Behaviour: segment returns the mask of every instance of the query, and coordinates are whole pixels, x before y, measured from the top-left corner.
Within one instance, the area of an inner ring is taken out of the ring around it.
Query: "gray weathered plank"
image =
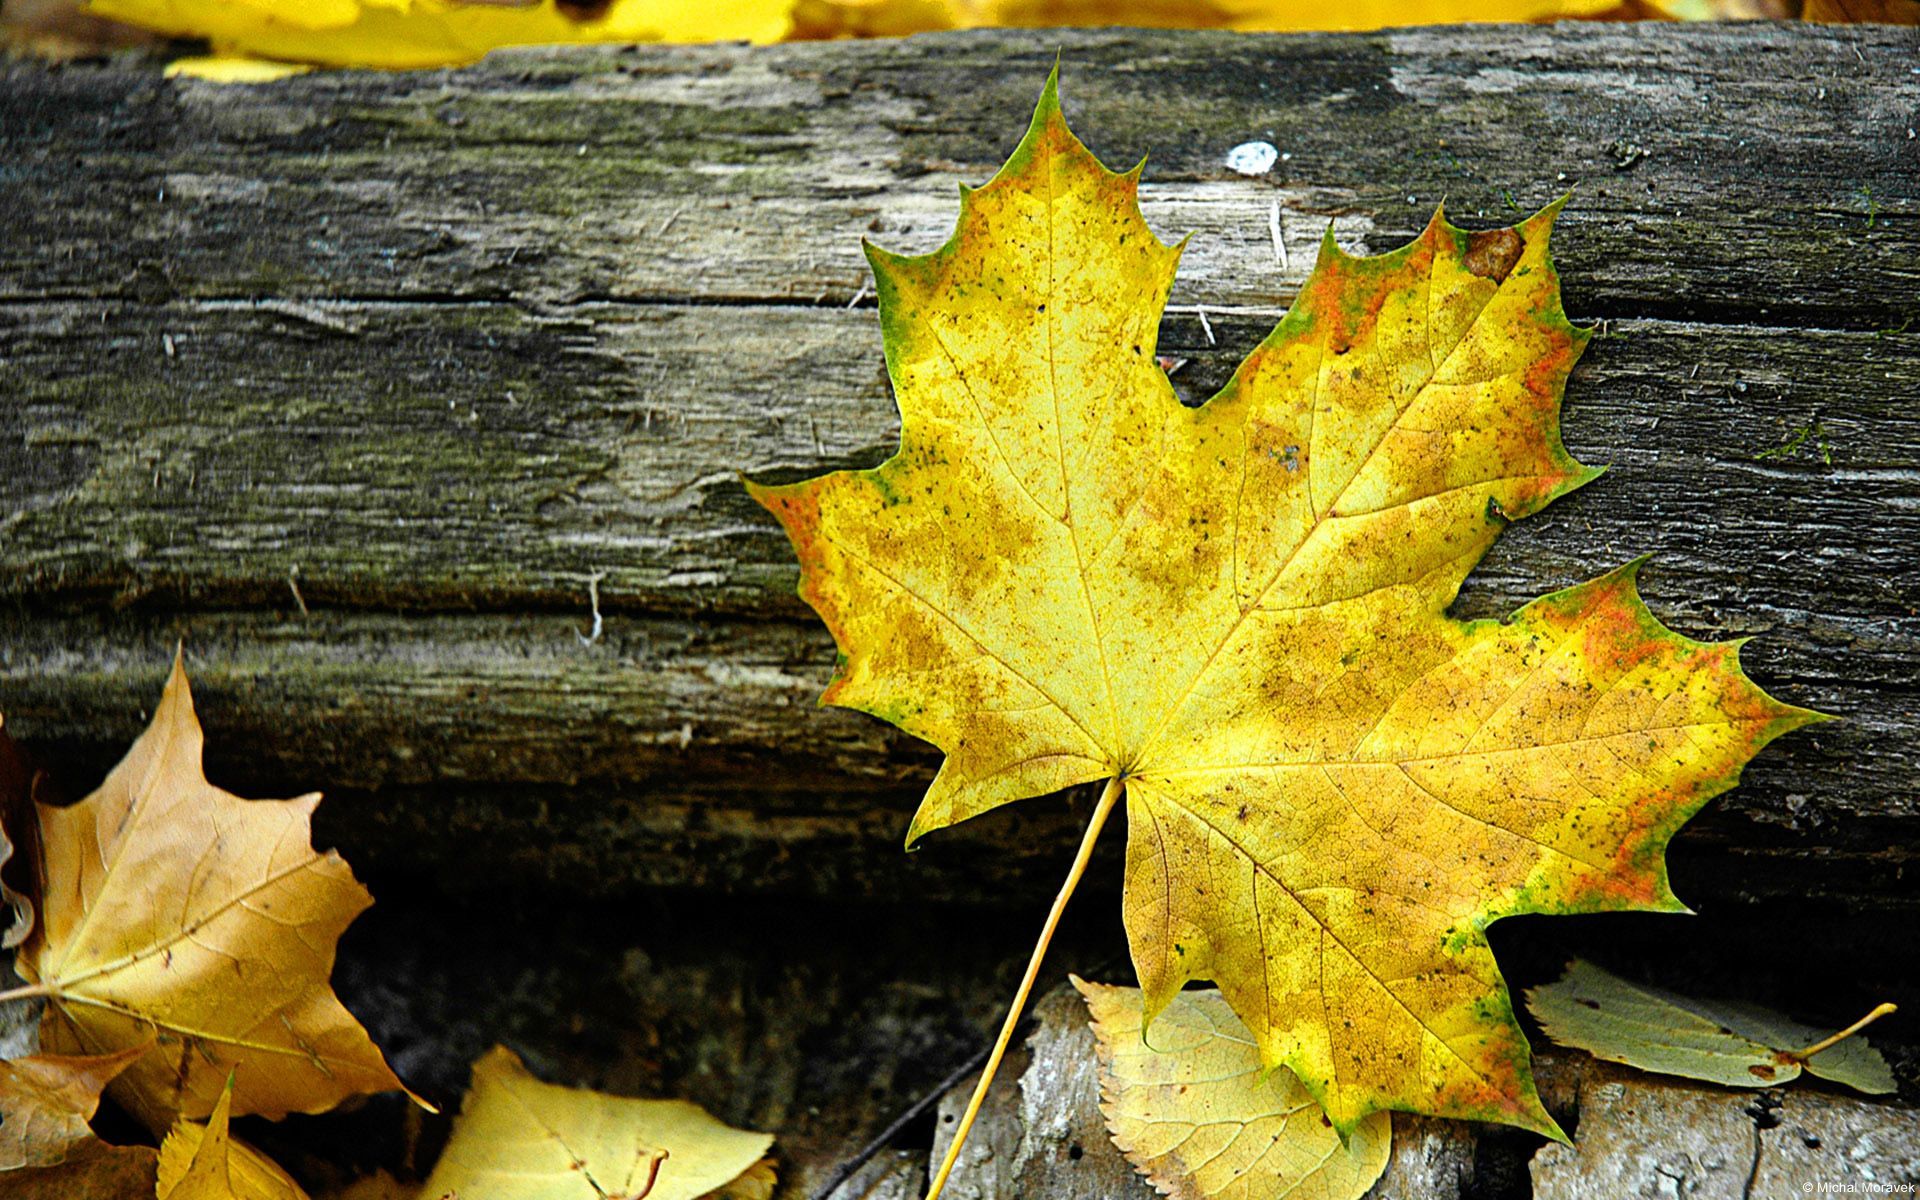
[[[340,305],[363,333],[333,340],[270,308],[181,302],[90,323],[73,303],[8,306],[4,369],[30,397],[10,412],[31,447],[10,486],[23,493],[8,533],[16,611],[1,621],[10,726],[72,762],[97,761],[133,735],[175,640],[187,638],[214,725],[244,747],[250,784],[411,793],[404,821],[439,812],[455,857],[516,827],[499,795],[591,785],[627,795],[608,810],[579,796],[551,805],[548,860],[600,882],[727,882],[769,846],[818,848],[882,890],[897,878],[898,819],[932,763],[928,752],[867,717],[813,707],[833,655],[829,639],[793,597],[789,550],[740,491],[731,465],[795,472],[883,455],[892,422],[869,312],[602,305],[558,330],[509,306]],[[1464,613],[1487,616],[1651,550],[1648,586],[1657,611],[1694,637],[1760,635],[1747,654],[1762,679],[1786,697],[1849,717],[1773,748],[1721,811],[1740,814],[1716,840],[1803,865],[1721,880],[1742,892],[1825,891],[1880,896],[1913,816],[1919,621],[1909,609],[1920,524],[1905,338],[1637,322],[1597,342],[1573,381],[1568,435],[1576,452],[1614,468],[1596,484],[1508,534],[1461,601]],[[985,847],[936,870],[935,891],[1003,887],[1024,856],[978,875]],[[1196,328],[1173,327],[1186,380],[1202,383],[1231,364]],[[369,597],[397,608],[458,602],[478,611],[404,617],[364,611]],[[605,638],[587,648],[589,575],[601,572]],[[485,391],[465,376],[475,361],[526,372],[527,393],[491,374]],[[842,875],[795,866],[753,877],[844,887]],[[1254,320],[1225,316],[1210,322],[1223,343],[1258,338]],[[795,349],[783,368],[762,367],[769,335]],[[623,813],[630,836],[608,840],[609,811]],[[632,376],[659,378],[656,391],[627,392]],[[323,378],[342,400],[301,390]],[[1791,454],[1762,459],[1817,426]]]
[[[310,606],[439,609],[577,608],[595,572],[608,610],[801,615],[785,539],[739,487],[739,472],[799,475],[884,457],[898,433],[871,311],[594,304],[554,318],[509,305],[176,303],[159,306],[59,302],[0,306],[0,386],[17,399],[0,417],[7,490],[0,592],[33,603],[148,600],[167,606],[287,606],[290,572]],[[1506,539],[1497,572],[1517,585],[1502,601],[1598,572],[1640,552],[1661,552],[1689,595],[1856,621],[1844,636],[1882,643],[1918,575],[1911,547],[1920,533],[1920,436],[1909,415],[1920,394],[1920,333],[1889,335],[1648,321],[1611,323],[1569,383],[1568,445],[1613,473]],[[1270,326],[1271,315],[1209,317],[1214,346],[1194,319],[1170,320],[1161,350],[1190,362],[1175,375],[1199,399]]]
[[[1270,201],[1283,200],[1296,247],[1306,248],[1331,216],[1351,240],[1380,248],[1418,229],[1442,195],[1460,215],[1496,217],[1576,187],[1567,262],[1586,309],[1607,315],[1735,312],[1789,324],[1801,313],[1862,329],[1912,316],[1920,231],[1915,200],[1911,30],[1751,25],[1705,29],[1571,26],[1392,31],[1360,36],[1248,37],[1223,33],[1019,31],[762,49],[654,48],[503,54],[472,70],[389,75],[320,74],[240,93],[123,70],[5,68],[10,244],[0,251],[0,294],[12,296],[577,298],[610,295],[726,302],[852,296],[863,273],[857,237],[924,246],[945,234],[955,182],[981,182],[1013,143],[1056,51],[1063,57],[1068,110],[1094,147],[1116,164],[1150,155],[1148,211],[1168,233],[1197,232],[1176,303],[1267,303],[1299,277],[1273,268],[1264,221]],[[1228,148],[1260,137],[1290,156],[1265,179],[1241,180],[1222,166]]]
[[[1902,330],[1920,280],[1920,177],[1908,30],[1528,28],[1304,38],[995,33],[888,44],[512,53],[459,73],[312,76],[243,92],[168,81],[129,67],[0,68],[0,391],[0,705],[12,729],[78,775],[105,763],[135,730],[176,638],[189,641],[221,771],[254,790],[330,788],[339,829],[377,863],[423,854],[446,871],[480,860],[609,888],[638,881],[1002,897],[1069,836],[1060,805],[954,833],[938,855],[898,856],[898,831],[933,758],[874,720],[812,708],[832,647],[796,599],[785,541],[737,487],[738,471],[794,476],[884,457],[896,433],[869,299],[859,302],[861,234],[910,250],[935,244],[951,222],[953,183],[983,179],[1013,140],[1055,46],[1064,46],[1067,104],[1085,136],[1114,162],[1153,150],[1142,202],[1158,229],[1196,231],[1162,340],[1183,390],[1200,399],[1284,309],[1327,223],[1349,248],[1379,250],[1411,234],[1443,191],[1456,218],[1493,223],[1579,182],[1557,241],[1573,311],[1608,323],[1569,385],[1568,443],[1609,475],[1507,534],[1461,598],[1464,615],[1494,614],[1647,551],[1655,611],[1694,637],[1756,635],[1749,664],[1781,696],[1849,718],[1783,741],[1688,836],[1707,896],[1836,895],[1866,903],[1910,903],[1920,672],[1920,331]],[[1268,137],[1292,156],[1262,180],[1225,171],[1226,147]],[[596,575],[606,636],[580,645]],[[1266,230],[1278,202],[1290,251],[1281,264]]]

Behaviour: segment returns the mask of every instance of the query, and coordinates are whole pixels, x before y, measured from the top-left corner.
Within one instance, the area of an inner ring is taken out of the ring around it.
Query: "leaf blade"
[[[1390,1117],[1382,1112],[1366,1118],[1344,1144],[1310,1096],[1287,1072],[1268,1072],[1261,1064],[1257,1047],[1221,995],[1214,991],[1184,993],[1154,1022],[1151,1045],[1144,1036],[1140,991],[1093,984],[1072,980],[1089,1007],[1098,1045],[1103,1113],[1115,1142],[1130,1161],[1161,1193],[1179,1200],[1276,1200],[1283,1196],[1357,1200],[1385,1171],[1391,1148]]]
[[[863,709],[936,744],[947,756],[908,833],[913,839],[1009,801],[1104,777],[1125,780],[1130,822],[1124,916],[1151,1017],[1193,979],[1214,979],[1273,1065],[1293,1070],[1343,1132],[1381,1108],[1500,1120],[1560,1136],[1530,1084],[1528,1051],[1483,931],[1517,912],[1678,911],[1663,854],[1670,835],[1770,740],[1819,716],[1770,699],[1740,671],[1736,646],[1702,646],[1661,627],[1633,586],[1637,563],[1534,602],[1508,622],[1458,623],[1444,610],[1503,527],[1599,476],[1567,454],[1560,433],[1560,395],[1588,336],[1567,321],[1547,240],[1559,202],[1509,229],[1470,233],[1437,215],[1413,244],[1363,259],[1327,244],[1298,302],[1217,396],[1185,409],[1149,361],[1172,260],[1141,219],[1131,178],[1110,172],[1067,131],[1051,81],[1006,169],[963,201],[955,234],[940,251],[912,258],[874,252],[888,361],[902,415],[901,451],[878,468],[753,492],[785,525],[801,563],[801,592],[832,629],[844,661],[822,701]],[[1082,318],[1061,348],[1062,309]],[[1085,195],[1114,210],[1084,217]]]
[[[1602,1058],[1656,1073],[1676,1075],[1736,1087],[1767,1087],[1789,1082],[1806,1070],[1869,1094],[1889,1094],[1897,1089],[1886,1060],[1863,1038],[1850,1038],[1801,1062],[1790,1052],[1816,1043],[1825,1033],[1753,1004],[1699,999],[1623,979],[1583,960],[1574,960],[1560,980],[1529,990],[1527,1005],[1550,1038]]]
[[[475,1064],[472,1084],[451,1139],[420,1194],[430,1196],[455,1193],[467,1200],[598,1200],[645,1195],[648,1200],[694,1200],[742,1179],[742,1195],[763,1189],[771,1178],[771,1169],[759,1166],[772,1142],[772,1136],[729,1128],[686,1101],[632,1099],[544,1083],[534,1078],[511,1051],[497,1046]]]
[[[50,994],[43,1036],[56,1051],[86,1053],[158,1039],[150,1052],[111,1084],[111,1093],[153,1130],[165,1130],[178,1115],[209,1116],[233,1073],[237,1110],[273,1116],[326,1110],[351,1095],[400,1087],[364,1029],[340,1003],[328,984],[337,938],[372,901],[336,852],[315,853],[308,840],[317,794],[286,801],[246,801],[212,786],[200,771],[203,741],[182,664],[177,660],[151,725],[95,793],[69,808],[40,807],[46,890],[41,923],[17,959],[22,973]]]

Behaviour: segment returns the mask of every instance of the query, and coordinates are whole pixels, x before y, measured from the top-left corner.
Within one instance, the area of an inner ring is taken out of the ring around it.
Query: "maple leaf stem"
[[[973,1125],[1023,1012],[1048,948],[1067,904],[1084,873],[1101,830],[1124,789],[1123,778],[1116,776],[1108,781],[1095,808],[1069,873],[1055,899],[996,1041],[942,1163],[927,1192],[926,1200],[938,1200]]]
[[[52,996],[55,990],[44,983],[37,983],[0,991],[0,1003]]]
[[[1870,1012],[1846,1028],[1801,1050],[1791,1052],[1789,1057],[1802,1062],[1823,1051],[1849,1038],[1881,1018],[1898,1010],[1894,1003],[1882,1002]]]

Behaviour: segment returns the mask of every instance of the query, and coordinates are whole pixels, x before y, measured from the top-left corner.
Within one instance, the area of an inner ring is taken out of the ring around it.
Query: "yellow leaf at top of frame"
[[[990,183],[963,191],[955,232],[939,250],[910,256],[869,247],[889,374],[901,416],[899,452],[879,466],[750,490],[784,524],[800,564],[799,592],[832,631],[843,657],[822,700],[882,717],[946,754],[907,833],[909,842],[1012,801],[1108,779],[1125,787],[1128,840],[1123,912],[1149,1022],[1192,980],[1214,980],[1270,1066],[1290,1069],[1343,1133],[1384,1108],[1505,1122],[1562,1137],[1532,1085],[1529,1051],[1485,931],[1513,914],[1683,909],[1668,883],[1664,851],[1672,835],[1770,740],[1821,716],[1771,699],[1740,670],[1737,644],[1703,645],[1664,629],[1638,597],[1636,562],[1531,603],[1505,621],[1460,621],[1447,614],[1461,584],[1503,529],[1601,475],[1568,454],[1559,432],[1562,389],[1590,335],[1568,322],[1548,241],[1560,201],[1509,228],[1469,232],[1437,214],[1413,242],[1375,257],[1349,256],[1328,237],[1292,308],[1215,397],[1185,406],[1157,361],[1157,336],[1180,252],[1149,229],[1137,202],[1139,171],[1111,172],[1069,130],[1050,79],[1023,138]]]
[[[472,1083],[446,1148],[422,1191],[423,1197],[456,1194],[462,1200],[602,1200],[609,1197],[644,1197],[648,1200],[698,1200],[751,1174],[747,1196],[771,1183],[771,1169],[758,1166],[772,1143],[771,1135],[732,1129],[686,1101],[633,1099],[545,1083],[532,1076],[513,1052],[497,1046],[474,1065]]]
[[[789,0],[747,0],[722,5],[692,0],[616,0],[603,4],[545,0],[524,4],[466,3],[444,0],[90,0],[90,13],[176,36],[209,38],[222,56],[268,59],[325,66],[412,68],[465,64],[505,46],[617,42],[774,41],[787,32]]]
[[[224,1090],[205,1126],[182,1119],[168,1134],[161,1147],[157,1183],[157,1200],[309,1200],[303,1190],[277,1164],[250,1146],[231,1138],[229,1128],[232,1091]]]
[[[1368,1115],[1344,1142],[1310,1095],[1288,1071],[1264,1069],[1252,1040],[1218,990],[1182,991],[1155,1020],[1151,1045],[1144,1034],[1142,996],[1138,989],[1092,984],[1073,978],[1091,1013],[1098,1046],[1102,1111],[1115,1144],[1163,1196],[1187,1200],[1359,1200],[1385,1171],[1391,1151],[1391,1118],[1386,1112]]]
[[[791,36],[802,38],[897,36],[934,30],[1000,27],[1117,26],[1172,28],[1220,28],[1247,31],[1371,30],[1385,27],[1473,22],[1515,22],[1586,18],[1618,10],[1620,0],[1346,0],[1342,3],[1304,3],[1296,0],[1074,0],[794,0]]]
[[[95,792],[71,807],[39,806],[42,873],[41,920],[17,956],[16,969],[48,999],[41,1029],[42,1044],[60,1053],[102,1053],[150,1042],[153,1048],[109,1084],[109,1094],[157,1133],[180,1117],[205,1118],[231,1085],[236,1112],[272,1116],[325,1110],[353,1095],[401,1087],[365,1031],[340,1003],[329,986],[337,939],[372,900],[340,855],[312,849],[310,823],[318,794],[282,801],[247,801],[208,783],[200,767],[204,740],[181,660],[176,660],[151,724]]]

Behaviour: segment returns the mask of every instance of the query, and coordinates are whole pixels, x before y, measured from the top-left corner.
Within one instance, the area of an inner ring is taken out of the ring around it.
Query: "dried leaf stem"
[[[1067,904],[1084,873],[1099,835],[1116,802],[1124,792],[1123,778],[1116,777],[1108,781],[1097,804],[1068,875],[1056,897],[997,1039],[942,1163],[927,1192],[926,1200],[938,1200],[980,1110],[1024,1009],[1050,943]]]
[[[33,983],[6,990],[0,992],[0,1003],[4,1003],[35,998],[49,997],[55,994],[55,989],[44,983]]]
[[[1823,1051],[1847,1039],[1881,1018],[1897,1011],[1897,1005],[1883,1001],[1867,1014],[1846,1028],[1801,1050],[1791,1052],[1789,1057],[1802,1062]]]

